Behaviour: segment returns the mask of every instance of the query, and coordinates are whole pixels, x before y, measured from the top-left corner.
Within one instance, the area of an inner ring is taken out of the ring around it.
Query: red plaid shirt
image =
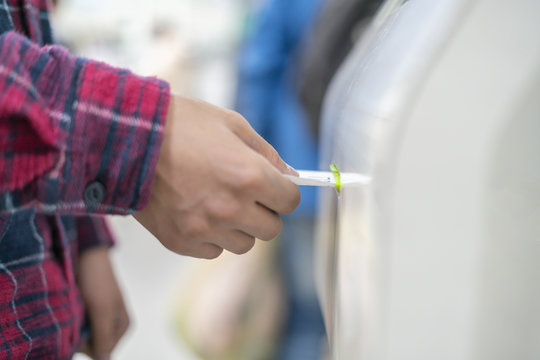
[[[73,56],[61,47],[48,45],[53,42],[48,16],[49,0],[0,0],[0,359],[70,359],[85,333],[84,310],[76,285],[75,271],[78,254],[88,247],[113,242],[103,219],[88,214],[130,214],[144,207],[147,201],[162,136],[163,124],[169,101],[169,85],[154,78],[143,78],[98,62]]]

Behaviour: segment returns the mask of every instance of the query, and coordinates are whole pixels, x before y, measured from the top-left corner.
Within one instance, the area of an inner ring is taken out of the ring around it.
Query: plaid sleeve
[[[92,247],[101,246],[112,247],[115,243],[114,237],[105,218],[101,216],[80,216],[75,218],[76,222],[77,232],[78,250],[79,254]]]
[[[148,201],[155,165],[157,161],[169,99],[169,84],[154,78],[139,77],[126,70],[117,69],[102,63],[73,56],[64,48],[56,46],[39,47],[14,31],[0,35],[0,211],[13,211],[34,206],[44,213],[99,214],[130,214],[144,207]]]

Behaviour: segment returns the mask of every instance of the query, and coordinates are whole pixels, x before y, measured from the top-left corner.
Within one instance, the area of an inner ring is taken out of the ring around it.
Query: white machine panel
[[[322,135],[322,169],[327,171],[329,163],[335,163],[341,171],[361,173],[371,177],[370,185],[343,189],[339,197],[333,189],[322,189],[317,234],[317,275],[333,360],[527,360],[540,359],[540,0],[413,0],[388,2],[337,75],[325,102]]]

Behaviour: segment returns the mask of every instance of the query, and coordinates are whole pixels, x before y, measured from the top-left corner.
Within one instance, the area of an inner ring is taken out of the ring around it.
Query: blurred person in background
[[[286,162],[299,169],[314,169],[318,167],[316,138],[310,128],[309,122],[300,104],[296,88],[299,67],[304,49],[311,37],[310,29],[323,4],[323,0],[267,0],[260,4],[239,55],[238,84],[236,109],[247,117],[254,128],[259,133],[280,152]],[[303,187],[301,191],[302,201],[296,212],[283,218],[284,225],[280,238],[279,261],[285,286],[286,314],[284,328],[278,348],[276,359],[285,360],[307,359],[312,360],[320,359],[324,351],[326,338],[321,312],[316,295],[313,273],[313,262],[314,216],[316,197],[315,188]]]
[[[240,54],[237,100],[237,110],[245,115],[255,129],[278,150],[286,162],[299,169],[314,169],[318,167],[317,152],[317,141],[323,100],[331,80],[383,1],[379,0],[266,0],[262,5]],[[280,256],[287,297],[287,319],[277,359],[319,359],[323,356],[324,330],[322,318],[316,296],[313,275],[314,214],[316,199],[314,188],[302,188],[302,202],[296,212],[285,217],[283,230],[280,236]]]
[[[144,77],[89,59],[73,56],[64,48],[53,45],[48,0],[4,0],[0,8],[0,292],[0,358],[69,358],[83,346],[96,359],[107,359],[128,326],[128,316],[106,252],[113,241],[100,215],[113,214],[132,215],[169,249],[177,253],[204,258],[216,258],[224,249],[240,254],[249,250],[257,238],[270,240],[279,233],[282,224],[278,214],[292,212],[299,202],[298,188],[280,174],[294,172],[281,159],[275,150],[257,135],[240,115],[199,101],[171,94],[167,83],[155,78]]]
[[[327,5],[317,20],[314,26],[312,39],[305,51],[300,68],[300,74],[298,78],[298,90],[300,94],[301,104],[307,115],[313,132],[318,136],[324,97],[332,79],[349,53],[367,28],[376,12],[385,0],[329,0]]]

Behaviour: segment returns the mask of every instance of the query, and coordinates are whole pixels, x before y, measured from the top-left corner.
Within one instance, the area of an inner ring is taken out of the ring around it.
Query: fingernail
[[[290,165],[286,164],[288,173],[291,175],[295,176],[299,176],[299,173],[292,167]]]

